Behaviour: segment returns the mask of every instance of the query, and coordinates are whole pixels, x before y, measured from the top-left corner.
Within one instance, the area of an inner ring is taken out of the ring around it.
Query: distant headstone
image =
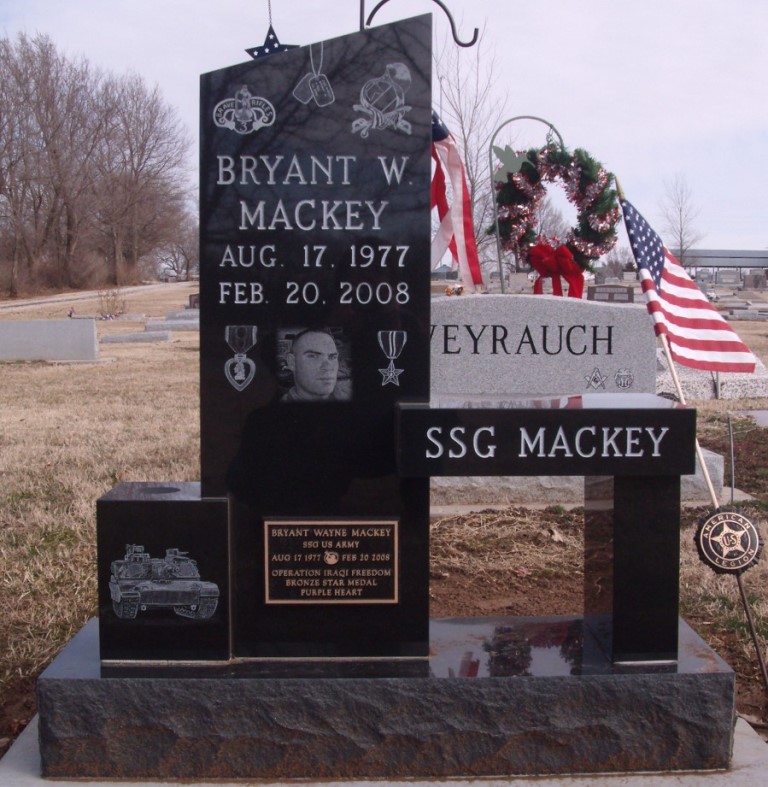
[[[739,309],[730,309],[726,319],[733,320],[741,320],[745,321],[762,320],[766,319],[766,314],[757,309],[751,309],[747,308]]]
[[[590,285],[588,289],[587,299],[591,301],[598,301],[616,303],[634,303],[634,290],[631,286],[613,285],[598,285],[594,286]]]
[[[741,283],[740,273],[736,270],[721,270],[723,269],[717,271],[716,278],[717,283],[722,285],[737,286]]]
[[[509,396],[568,395],[593,392],[655,392],[656,366],[656,341],[645,306],[602,303],[542,295],[466,295],[459,298],[435,298],[432,303],[431,352],[432,394],[472,394]]]
[[[200,309],[200,297],[199,293],[189,294],[188,309]]]
[[[139,331],[123,334],[106,334],[101,339],[101,343],[140,343],[167,342],[171,340],[171,331],[155,331]]]
[[[199,320],[193,317],[185,317],[182,319],[176,319],[148,320],[145,325],[145,330],[149,332],[166,331],[199,331]]]
[[[10,320],[0,322],[0,361],[93,361],[98,359],[99,355],[95,321],[91,319],[63,319],[61,320]]]

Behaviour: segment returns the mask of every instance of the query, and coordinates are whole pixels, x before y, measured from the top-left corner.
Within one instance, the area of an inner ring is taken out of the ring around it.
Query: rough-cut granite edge
[[[704,770],[728,768],[731,754],[734,718],[734,677],[732,671],[683,623],[680,642],[690,668],[669,671],[644,669],[595,675],[467,679],[413,678],[99,678],[97,651],[75,665],[65,650],[41,678],[38,689],[43,776],[118,779],[228,779],[464,777],[658,770]]]

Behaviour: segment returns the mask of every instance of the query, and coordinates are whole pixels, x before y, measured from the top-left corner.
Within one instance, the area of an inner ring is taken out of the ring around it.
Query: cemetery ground
[[[199,333],[175,332],[168,343],[102,345],[100,364],[4,363],[0,391],[0,657],[0,753],[4,752],[35,713],[34,686],[37,675],[96,610],[95,500],[120,481],[196,481],[200,477],[198,356]],[[580,614],[582,610],[582,510],[567,510],[553,500],[536,508],[507,508],[446,517],[432,523],[431,616],[448,617]],[[738,710],[761,732],[768,723],[765,692],[734,577],[716,575],[699,561],[692,541],[696,523],[707,509],[685,507],[681,535],[681,613],[738,674]],[[739,506],[759,522],[764,534],[768,520],[768,431],[735,413],[751,409],[768,409],[768,400],[691,402],[699,408],[699,442],[726,456],[726,483],[730,477],[729,419],[734,431],[736,486],[754,499]],[[170,284],[125,291],[126,312],[151,318],[182,309],[197,284]],[[98,313],[99,295],[84,300],[80,294],[26,305],[0,301],[0,319],[48,319],[65,317],[72,307],[79,316]],[[768,641],[768,562],[763,561],[743,575],[762,642]],[[768,364],[768,323],[738,322],[733,325],[752,350]],[[98,321],[98,335],[143,329],[139,321]]]

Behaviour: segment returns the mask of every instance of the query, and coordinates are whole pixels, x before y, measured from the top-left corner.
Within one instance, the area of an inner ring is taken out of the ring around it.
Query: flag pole
[[[668,341],[666,335],[662,334],[660,336],[662,345],[675,388],[677,397],[682,405],[687,405],[680,381],[674,363]],[[695,440],[695,447],[696,453],[713,507],[720,508],[720,502],[715,491],[708,469],[705,462],[702,449],[697,437]]]
[[[762,650],[762,646],[758,639],[757,631],[741,573],[737,573],[736,578],[738,588],[747,619],[748,625],[757,656],[766,692],[768,692],[768,668]],[[686,405],[684,394],[672,359],[667,337],[663,334],[660,336],[680,404]],[[703,455],[698,439],[695,442],[696,453],[714,508],[718,510],[719,504]]]
[[[758,639],[757,631],[741,573],[737,573],[736,578],[738,588],[747,619],[748,625],[757,656],[766,692],[768,692],[768,668],[762,650],[762,646]],[[660,336],[680,404],[686,405],[685,399],[676,369],[674,365],[666,335],[662,334]],[[708,470],[705,463],[702,450],[697,437],[695,443],[696,452],[713,506],[717,510],[720,506]]]
[[[768,671],[759,640],[747,594],[743,583],[742,572],[740,571],[735,574],[752,639],[756,652],[765,687],[768,693]],[[681,404],[685,406],[686,401],[673,359],[667,335],[661,331],[658,335],[661,341],[678,398]],[[708,490],[713,507],[717,513],[720,509],[719,501],[714,489],[698,438],[695,438],[695,445],[696,455],[700,465]],[[617,192],[623,208],[626,200],[618,180],[614,176]]]
[[[687,404],[671,353],[668,341],[666,335],[662,333],[660,337],[662,345],[675,388],[677,397],[681,404],[685,406]],[[713,507],[720,508],[720,502],[715,491],[709,472],[704,459],[703,452],[699,443],[698,438],[695,438],[695,449],[696,453]],[[616,187],[618,196],[620,201],[625,201],[625,195],[617,177],[613,176]]]

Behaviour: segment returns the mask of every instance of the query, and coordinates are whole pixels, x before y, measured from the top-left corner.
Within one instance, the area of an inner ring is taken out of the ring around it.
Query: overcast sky
[[[695,225],[703,235],[700,248],[768,249],[768,0],[444,0],[457,18],[461,37],[470,39],[473,27],[486,28],[483,49],[496,58],[499,95],[505,95],[505,116],[532,115],[545,118],[557,127],[569,148],[583,147],[619,177],[627,197],[661,233],[660,205],[666,186],[678,174],[685,178],[700,212]],[[118,73],[133,70],[160,88],[192,133],[198,133],[198,75],[248,59],[243,49],[263,43],[269,21],[267,0],[0,0],[0,31],[5,35],[45,33],[69,56],[83,55],[96,66]],[[272,0],[274,30],[283,43],[306,44],[358,31],[361,5],[354,0]],[[377,14],[374,25],[433,11],[437,39],[448,29],[443,13],[432,0],[393,0]],[[376,0],[367,0],[367,12],[374,8]],[[461,54],[471,64],[473,54]]]

